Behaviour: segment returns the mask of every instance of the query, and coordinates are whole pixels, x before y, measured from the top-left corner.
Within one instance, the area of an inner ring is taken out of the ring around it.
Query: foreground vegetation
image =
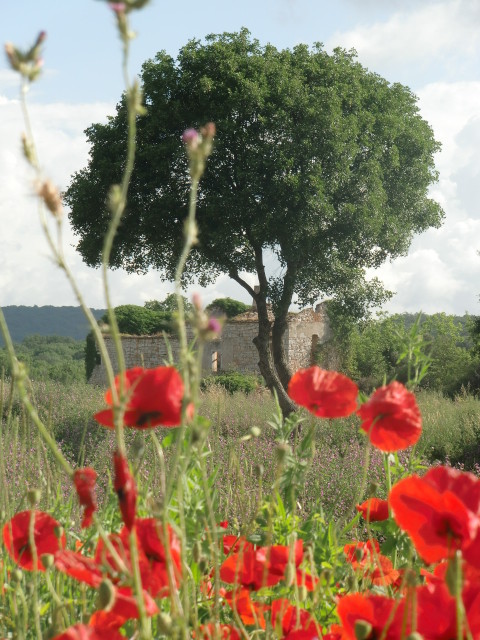
[[[5,49],[12,68],[20,73],[26,128],[22,150],[35,175],[42,227],[55,262],[63,269],[86,315],[109,378],[109,388],[101,399],[95,389],[31,381],[18,359],[1,309],[0,324],[13,380],[0,386],[0,480],[2,488],[2,552],[0,602],[0,637],[64,640],[151,640],[155,638],[222,640],[319,640],[477,640],[480,636],[480,478],[447,465],[426,466],[440,455],[477,470],[477,400],[458,398],[449,424],[443,398],[423,392],[433,424],[422,428],[422,415],[412,390],[420,387],[431,362],[414,327],[396,364],[406,364],[405,386],[394,379],[366,397],[350,377],[315,366],[295,372],[288,382],[268,384],[280,392],[273,406],[258,387],[246,397],[213,385],[200,392],[202,350],[206,341],[217,338],[221,323],[206,312],[197,294],[188,313],[180,289],[191,252],[197,243],[196,203],[199,184],[217,132],[213,123],[183,133],[191,187],[180,256],[175,268],[176,324],[180,345],[179,363],[149,369],[125,367],[116,315],[109,300],[107,266],[115,255],[113,239],[122,221],[135,165],[136,121],[147,112],[138,84],[128,82],[121,107],[127,118],[127,155],[121,182],[102,195],[110,221],[101,252],[110,329],[120,371],[115,375],[102,334],[65,261],[61,239],[62,201],[58,189],[44,176],[31,136],[25,92],[42,68],[41,48],[46,36],[42,31],[29,51],[21,51],[9,42]],[[111,3],[128,67],[129,11],[144,7],[146,0]],[[332,59],[316,49],[315,62],[333,71],[351,66],[352,58],[337,51]],[[311,56],[307,48],[299,47],[278,58],[271,47],[262,52],[278,62]],[[268,323],[259,323],[259,356],[270,357]],[[261,287],[256,299],[259,316],[266,315],[267,279],[260,274]],[[291,277],[283,313],[287,310],[301,266]],[[435,222],[424,217],[428,202],[423,202],[421,227]],[[193,342],[187,341],[187,316],[194,333]],[[273,351],[282,334],[273,327]],[[308,275],[319,285],[312,261]],[[434,175],[430,170],[418,197]],[[397,142],[393,169],[400,162]],[[261,264],[262,240],[255,258]],[[256,237],[255,224],[245,237]],[[401,202],[409,201],[403,184]],[[309,215],[317,213],[314,197]],[[389,83],[380,85],[386,98]],[[390,137],[391,126],[380,121]]]
[[[213,423],[208,438],[210,454],[208,460],[209,467],[216,470],[217,518],[244,523],[252,517],[258,504],[259,473],[263,478],[264,487],[272,485],[274,469],[271,462],[275,449],[275,434],[269,423],[275,408],[274,400],[265,388],[259,387],[252,395],[239,392],[232,394],[221,387],[212,386],[201,395],[200,413]],[[37,403],[40,416],[45,420],[63,452],[73,464],[93,466],[99,474],[100,504],[106,508],[105,498],[110,480],[111,456],[115,446],[114,435],[97,424],[92,417],[103,405],[103,394],[101,390],[84,383],[66,385],[47,381],[34,381],[31,392]],[[46,448],[31,421],[25,413],[17,395],[7,379],[3,385],[2,423],[0,473],[4,481],[4,508],[7,514],[25,504],[27,490],[39,486],[40,479],[42,491],[42,504],[47,505],[60,494],[64,503],[70,504],[78,522],[78,509],[71,484]],[[363,463],[363,439],[358,432],[358,418],[337,419],[334,424],[308,416],[306,424],[315,423],[315,453],[306,477],[305,489],[299,499],[305,513],[320,509],[330,521],[344,514],[357,496],[358,473]],[[470,395],[461,395],[451,400],[435,392],[423,391],[417,397],[423,417],[423,431],[415,452],[426,464],[447,463],[478,474],[480,470],[480,400]],[[144,481],[155,495],[159,491],[155,444],[147,435],[141,433],[128,437],[129,452],[142,451]],[[369,471],[369,480],[380,480],[383,473],[383,463],[380,455],[372,455]],[[258,427],[261,433],[255,437],[251,435],[251,427]]]

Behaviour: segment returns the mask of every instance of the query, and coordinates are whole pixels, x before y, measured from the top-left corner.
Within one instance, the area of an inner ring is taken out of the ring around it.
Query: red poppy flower
[[[238,613],[243,623],[247,625],[256,625],[265,630],[266,625],[264,613],[267,607],[261,603],[252,601],[250,595],[250,590],[246,588],[240,588],[233,591],[227,592],[223,596],[232,609]]]
[[[69,628],[59,635],[55,636],[52,640],[124,640],[124,636],[119,633],[119,631],[114,629],[108,630],[94,626],[82,624],[77,624]]]
[[[237,628],[228,624],[219,624],[218,628],[216,628],[214,623],[209,623],[199,626],[200,637],[204,640],[214,640],[218,638],[221,640],[240,640],[241,636]],[[192,633],[193,637],[197,637],[195,633]]]
[[[152,518],[136,519],[134,528],[137,538],[138,556],[142,585],[146,593],[154,597],[166,597],[169,592],[169,582],[167,569],[163,530],[160,523]],[[100,585],[103,577],[109,577],[116,589],[116,594],[120,603],[128,597],[129,592],[124,591],[125,585],[121,572],[116,560],[100,538],[97,546],[94,558],[87,558],[79,553],[67,550],[56,552],[55,557],[55,565],[57,569],[69,575],[73,578],[96,588]],[[131,573],[132,569],[129,540],[130,532],[125,525],[118,534],[113,534],[109,536],[110,543],[120,557],[126,569],[126,574]],[[168,541],[173,568],[173,581],[178,587],[181,577],[181,555],[180,542],[173,531],[169,526],[168,531]],[[118,611],[114,608],[114,613],[125,614],[125,606],[120,604]]]
[[[55,567],[60,571],[69,575],[78,581],[83,582],[93,587],[97,588],[102,581],[103,573],[102,569],[94,559],[86,557],[79,553],[66,549],[58,551],[55,555]]]
[[[369,540],[366,542],[360,542],[349,543],[344,546],[344,552],[346,557],[346,561],[350,563],[354,569],[363,568],[367,563],[371,562],[371,558],[380,552],[380,547],[378,541],[374,540]]]
[[[327,632],[322,635],[322,640],[343,640],[344,636],[342,626],[337,624],[332,624],[330,628]]]
[[[364,637],[369,639],[382,638],[386,640],[397,640],[408,635],[408,631],[402,628],[404,606],[404,601],[377,595],[355,593],[343,597],[339,600],[337,612],[342,624],[343,632],[343,637],[349,640],[356,640],[357,636],[355,627],[363,623],[366,632]]]
[[[37,558],[37,570],[45,571],[40,557],[44,554],[54,554],[61,548],[65,548],[66,540],[64,532],[60,538],[56,535],[60,529],[59,523],[47,513],[27,510],[16,514],[3,528],[3,540],[6,548],[11,557],[23,568],[29,570],[34,570],[32,552],[30,545],[29,531],[32,516],[34,520],[34,541]]]
[[[271,619],[273,628],[278,630],[278,636],[281,630],[277,628],[281,626],[282,640],[314,640],[322,637],[319,627],[309,611],[294,606],[287,600],[282,598],[272,602],[271,611]]]
[[[360,505],[356,505],[356,509],[362,514],[363,518],[369,522],[382,521],[387,520],[389,517],[388,501],[383,499],[375,498],[369,498]]]
[[[438,639],[458,637],[457,633],[456,600],[450,593],[446,584],[445,579],[448,568],[448,562],[443,562],[435,567],[433,574],[423,573],[427,580],[427,584],[416,588],[418,623],[417,631],[427,638]],[[468,628],[472,638],[480,638],[480,571],[463,562],[462,571],[463,584],[462,597]]]
[[[106,615],[101,617],[101,623],[103,628],[118,624],[119,620],[123,618],[124,622],[130,619],[137,619],[139,616],[138,604],[132,588],[128,587],[118,587],[114,586],[114,597],[113,606],[106,611]],[[146,616],[152,616],[158,613],[158,608],[155,602],[149,593],[144,589],[142,593]]]
[[[306,572],[304,569],[297,569],[296,574],[295,581],[298,586],[304,587],[308,591],[313,591],[318,583],[319,579]]]
[[[154,597],[166,597],[169,592],[169,586],[163,528],[160,522],[153,518],[140,519],[136,518],[134,530],[136,534],[141,578],[143,587]],[[181,555],[180,542],[172,529],[168,526],[168,541],[173,567],[173,581],[178,587],[181,577]],[[109,540],[129,568],[131,565],[130,556],[129,531],[126,525],[118,535],[111,535]],[[115,560],[100,539],[95,554],[95,562],[100,566],[111,568],[112,575],[117,574],[117,566]]]
[[[394,513],[394,517],[399,526],[409,534],[419,554],[426,563],[434,563],[452,556],[457,549],[461,549],[465,559],[473,565],[480,568],[480,481],[472,474],[440,466],[431,469],[421,478],[414,475],[398,482],[391,490],[389,500]]]
[[[290,380],[288,387],[288,395],[298,404],[307,408],[310,412],[319,417],[330,418],[347,417],[357,409],[357,401],[358,389],[355,383],[345,376],[334,371],[323,370],[316,365],[309,368],[297,371]]]
[[[404,449],[416,443],[421,435],[422,423],[420,411],[417,405],[414,395],[398,382],[394,381],[388,385],[380,388],[375,391],[367,402],[361,405],[357,412],[362,420],[361,429],[367,433],[372,444],[379,449],[386,452],[391,452]]]
[[[117,451],[115,451],[113,457],[115,477],[114,478],[114,489],[117,494],[123,521],[127,529],[131,530],[134,523],[136,512],[137,490],[134,478],[130,471],[127,459]]]
[[[75,470],[73,479],[80,505],[84,507],[83,519],[81,524],[82,528],[90,526],[93,514],[97,509],[97,504],[95,492],[95,485],[97,477],[96,471],[89,467]]]
[[[223,550],[225,555],[227,555],[231,552],[235,553],[243,549],[245,551],[254,549],[254,545],[246,540],[245,536],[229,535],[223,535]]]
[[[159,367],[152,369],[145,369],[141,367],[135,367],[126,371],[124,377],[124,391],[128,396],[124,418],[124,426],[140,429],[151,428],[160,425],[167,427],[174,427],[180,425],[182,401],[184,393],[183,381],[175,368],[171,367]],[[101,411],[94,416],[99,423],[110,428],[114,427],[113,399],[111,389],[105,393],[105,401],[111,408]],[[115,389],[119,390],[119,375],[115,379]]]
[[[390,559],[382,554],[377,554],[371,557],[371,561],[365,566],[366,571],[363,578],[370,581],[377,586],[388,586],[396,583],[400,576],[400,573],[394,568]]]
[[[239,552],[231,554],[223,563],[220,568],[220,576],[223,581],[232,584],[239,584],[250,589],[257,590],[265,586],[272,586],[284,579],[290,555],[290,550],[288,546],[275,545],[270,547],[250,548],[242,548]],[[303,541],[299,540],[295,543],[294,554],[294,563],[297,568],[303,559]]]

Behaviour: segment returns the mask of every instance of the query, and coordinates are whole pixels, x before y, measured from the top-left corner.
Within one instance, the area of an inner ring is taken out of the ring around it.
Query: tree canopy
[[[193,40],[181,49],[176,60],[163,52],[144,63],[141,75],[146,115],[138,119],[138,149],[127,209],[113,247],[111,265],[139,273],[155,267],[165,279],[171,279],[182,246],[182,225],[187,213],[189,181],[181,134],[187,128],[214,120],[218,135],[199,189],[198,212],[199,241],[187,264],[185,280],[197,277],[202,285],[226,272],[255,298],[259,314],[259,359],[269,358],[267,300],[274,306],[273,357],[283,385],[289,375],[282,363],[281,343],[287,310],[295,295],[302,306],[328,296],[357,316],[386,297],[380,282],[365,279],[365,269],[406,253],[413,235],[440,224],[443,213],[439,205],[428,197],[428,188],[437,178],[433,157],[439,146],[428,123],[422,119],[410,88],[388,81],[362,67],[353,51],[336,49],[330,56],[320,44],[283,50],[261,44],[246,31],[208,36],[204,42]],[[124,98],[107,124],[93,124],[86,132],[91,146],[89,166],[75,174],[65,194],[72,226],[79,239],[78,249],[87,265],[100,265],[103,238],[110,218],[106,204],[109,186],[120,181],[126,143],[126,106]],[[266,275],[265,258],[270,251],[278,258],[279,268],[273,278]],[[245,272],[256,273],[261,289],[256,294],[241,275]]]
[[[207,310],[215,313],[219,311],[224,314],[227,318],[231,318],[243,313],[244,313],[252,308],[248,305],[240,301],[233,299],[229,297],[223,298],[216,298],[207,306]]]

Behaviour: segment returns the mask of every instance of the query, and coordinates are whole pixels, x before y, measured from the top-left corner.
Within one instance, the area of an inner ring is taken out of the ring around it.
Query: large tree
[[[198,205],[199,242],[189,259],[185,277],[205,283],[225,272],[256,300],[259,322],[258,338],[259,367],[269,387],[277,389],[284,411],[292,408],[284,390],[290,375],[282,348],[288,310],[295,295],[302,306],[328,296],[353,313],[362,314],[369,304],[378,304],[385,294],[379,282],[365,280],[365,269],[406,253],[413,235],[440,224],[443,213],[439,205],[428,198],[428,187],[437,178],[433,157],[439,147],[428,124],[419,115],[415,97],[406,86],[392,84],[358,64],[355,53],[337,49],[330,56],[319,44],[280,51],[270,45],[263,46],[246,31],[208,36],[204,43],[194,39],[181,49],[176,60],[162,52],[144,64],[141,77],[147,114],[138,119],[138,149],[127,209],[112,251],[111,264],[138,273],[155,267],[164,279],[171,279],[182,243],[182,223],[187,214],[188,174],[180,136],[185,129],[214,120],[218,135],[201,184]],[[126,147],[126,104],[123,98],[107,124],[93,124],[86,132],[91,146],[89,166],[75,174],[65,196],[73,228],[79,237],[78,250],[88,265],[100,265],[103,237],[110,218],[106,203],[109,186],[120,179]],[[264,265],[268,254],[275,255],[280,266],[270,278]],[[260,287],[256,293],[241,274],[256,273]],[[268,301],[273,305],[274,321],[268,320]]]

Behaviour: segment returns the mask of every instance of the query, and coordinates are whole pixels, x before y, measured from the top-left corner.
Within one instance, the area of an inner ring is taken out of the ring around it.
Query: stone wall
[[[253,310],[232,319],[224,325],[221,338],[205,345],[202,363],[204,373],[234,370],[259,374],[258,363],[258,353],[252,341],[258,332],[257,314]],[[322,305],[317,305],[316,310],[306,309],[298,313],[288,313],[288,326],[284,339],[284,347],[289,365],[292,371],[312,365],[315,347],[329,339],[330,333],[326,313]],[[147,336],[126,336],[122,337],[126,368],[141,366],[151,368],[165,364],[169,359],[167,346],[163,335]],[[90,383],[105,386],[107,382],[104,366],[101,364],[96,366],[90,379]],[[115,372],[118,367],[112,339],[106,334],[105,341]],[[178,361],[179,349],[178,339],[170,337],[169,343],[174,363]],[[189,331],[189,341],[193,337]]]
[[[298,313],[289,314],[287,334],[285,342],[286,355],[291,371],[295,371],[301,368],[305,368],[313,364],[316,346],[325,342],[330,338],[330,330],[326,313],[322,305],[317,305],[316,310],[310,309],[306,309]]]
[[[169,360],[169,355],[166,341],[162,334],[148,336],[142,336],[122,335],[122,343],[125,361],[125,365],[127,369],[136,366],[143,366],[146,368],[153,368],[162,365],[167,364]],[[106,386],[107,382],[106,372],[103,363],[101,363],[95,367],[89,380],[91,384],[102,386]],[[107,350],[111,360],[114,371],[117,372],[118,368],[117,356],[112,338],[108,335],[104,335]],[[178,339],[174,337],[169,337],[168,342],[174,362],[178,362],[180,348]],[[204,352],[203,368],[211,370],[210,353]],[[192,340],[192,335],[189,331],[188,339]]]

